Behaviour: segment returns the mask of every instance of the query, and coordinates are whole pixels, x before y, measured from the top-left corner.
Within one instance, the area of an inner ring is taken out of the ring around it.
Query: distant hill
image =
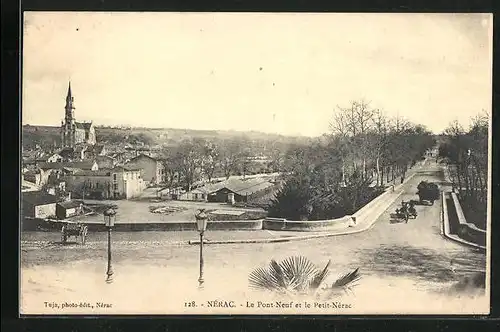
[[[23,125],[22,130],[22,135],[21,140],[23,147],[28,149],[33,148],[37,145],[44,147],[54,147],[54,145],[61,146],[60,127],[51,126],[27,125]]]
[[[127,141],[132,143],[140,141],[146,144],[161,144],[174,145],[185,139],[196,138],[214,141],[229,139],[243,139],[247,140],[258,147],[268,145],[272,142],[278,144],[307,144],[312,138],[296,136],[288,136],[251,131],[246,132],[229,130],[225,131],[217,130],[199,130],[185,129],[163,128],[140,128],[136,127],[124,128],[97,126],[96,131],[97,141],[104,143],[120,143]],[[37,144],[43,147],[52,147],[55,145],[60,146],[61,142],[60,131],[60,127],[50,126],[28,125],[23,125],[22,135],[22,143],[24,148],[34,148]]]

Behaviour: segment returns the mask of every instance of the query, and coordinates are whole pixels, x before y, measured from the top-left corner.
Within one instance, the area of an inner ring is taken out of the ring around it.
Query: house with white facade
[[[41,218],[56,217],[56,205],[57,201],[56,196],[46,193],[42,191],[28,191],[26,192],[22,192],[21,198],[22,214],[24,218]]]
[[[51,163],[56,162],[63,162],[63,160],[64,160],[62,156],[57,153],[56,153],[52,155],[48,158],[47,157],[47,162]]]
[[[86,170],[80,170],[72,174],[68,174],[62,178],[66,181],[66,190],[70,191],[80,196],[98,199],[131,199],[139,196],[145,188],[145,184],[141,176],[141,170],[137,168],[133,168],[125,166],[120,166],[110,169],[100,169],[96,171]]]

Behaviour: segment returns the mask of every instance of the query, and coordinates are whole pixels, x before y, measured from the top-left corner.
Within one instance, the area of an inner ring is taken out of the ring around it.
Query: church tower
[[[71,81],[68,85],[68,90],[66,98],[65,111],[65,118],[64,123],[61,124],[62,143],[63,147],[73,147],[75,144],[75,132],[76,128],[74,112],[75,107],[74,106],[74,98],[71,91]]]

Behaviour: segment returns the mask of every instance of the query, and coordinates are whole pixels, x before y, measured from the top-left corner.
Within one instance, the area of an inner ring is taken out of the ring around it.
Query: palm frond
[[[316,272],[316,267],[306,258],[302,256],[294,256],[283,260],[280,264],[284,272],[290,283],[289,287],[297,291],[302,291],[306,289],[310,279]]]
[[[325,280],[329,273],[329,267],[331,263],[331,260],[329,260],[323,270],[320,271],[316,273],[316,274],[312,280],[309,287],[314,290],[318,288],[323,282]]]
[[[251,288],[262,290],[266,290],[288,295],[308,294],[312,292],[316,292],[326,279],[330,273],[329,269],[331,264],[331,260],[328,261],[324,268],[320,270],[309,260],[305,257],[301,256],[291,256],[278,263],[276,260],[272,259],[267,267],[260,267],[255,269],[250,273],[248,278]],[[333,283],[332,287],[327,287],[325,290],[329,289],[329,292],[348,291],[352,292],[352,288],[360,278],[359,268],[342,276]]]
[[[256,269],[250,273],[249,278],[249,282],[251,287],[255,289],[266,290],[273,290],[277,289],[278,286],[274,280],[271,276],[268,269],[260,268]]]
[[[356,268],[356,269],[342,276],[333,283],[332,288],[341,288],[350,287],[350,286],[361,278],[361,276],[359,272],[359,268]]]
[[[270,268],[269,270],[272,278],[275,282],[280,288],[284,289],[288,288],[288,281],[280,265],[273,259],[270,264]]]

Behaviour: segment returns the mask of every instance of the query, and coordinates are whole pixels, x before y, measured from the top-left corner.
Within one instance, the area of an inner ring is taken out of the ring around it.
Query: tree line
[[[160,153],[160,159],[163,165],[165,185],[170,188],[180,186],[187,190],[191,190],[196,182],[203,179],[210,182],[217,177],[223,177],[227,179],[233,175],[240,175],[244,177],[250,174],[279,172],[282,166],[282,162],[286,144],[282,143],[269,143],[263,148],[259,142],[255,142],[243,137],[212,140],[197,138],[186,139],[173,146],[165,146]],[[262,154],[264,150],[266,160],[262,162],[253,161],[252,157]]]
[[[489,115],[484,111],[472,118],[469,128],[465,128],[456,121],[453,121],[446,129],[443,134],[443,141],[440,145],[439,150],[439,155],[447,162],[448,172],[453,186],[459,196],[466,217],[470,217],[474,223],[483,228],[486,226],[487,204],[488,162],[488,139]]]
[[[435,138],[424,126],[412,123],[400,117],[389,117],[382,110],[374,108],[364,101],[354,101],[347,107],[338,107],[331,122],[329,133],[309,146],[292,148],[287,152],[284,162],[284,186],[276,195],[269,208],[270,215],[295,220],[313,220],[335,218],[354,213],[381,192],[388,182],[404,181],[407,170],[421,158],[427,150],[435,145]]]

